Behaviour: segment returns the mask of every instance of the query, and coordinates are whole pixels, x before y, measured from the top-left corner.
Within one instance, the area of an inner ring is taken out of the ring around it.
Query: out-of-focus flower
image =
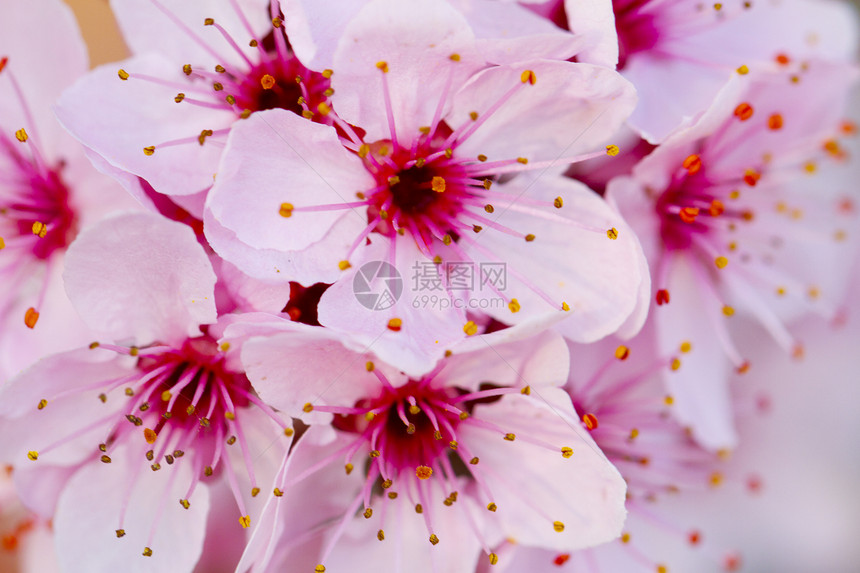
[[[622,479],[579,424],[569,398],[559,387],[567,378],[567,348],[559,336],[547,331],[531,339],[495,343],[494,335],[468,340],[426,375],[412,378],[396,371],[369,352],[351,352],[331,330],[286,323],[264,337],[252,338],[243,344],[242,361],[263,400],[311,425],[281,466],[274,493],[253,536],[242,567],[270,570],[283,561],[298,569],[372,571],[473,571],[482,550],[493,563],[499,558],[490,549],[509,537],[523,544],[556,549],[586,547],[618,536],[624,516]],[[343,476],[338,493],[339,506],[320,498],[318,511],[295,513],[315,490],[317,479],[329,484],[338,473]],[[300,546],[315,534],[318,538],[316,552]]]
[[[608,196],[620,206],[640,238],[654,274],[657,335],[664,353],[676,349],[679,337],[695,348],[666,379],[679,421],[692,427],[696,438],[709,448],[733,447],[735,441],[726,382],[732,366],[742,373],[751,366],[746,353],[732,342],[727,321],[737,312],[758,320],[786,350],[800,357],[803,347],[785,327],[787,321],[809,311],[832,317],[843,295],[858,242],[851,229],[857,224],[851,183],[835,165],[850,161],[839,140],[857,131],[853,124],[840,122],[848,90],[857,74],[852,67],[811,61],[784,72],[735,76],[709,111],[690,127],[682,128],[634,168],[632,177],[621,177],[610,182]]]
[[[32,2],[16,2],[8,6],[0,27],[0,212],[0,381],[24,367],[43,353],[66,349],[83,342],[80,337],[88,334],[67,301],[60,278],[65,250],[80,229],[97,220],[111,209],[125,205],[122,192],[92,169],[83,152],[55,120],[51,107],[59,93],[87,70],[87,54],[70,10],[59,1],[39,0]],[[52,38],[51,46],[32,46],[33,34],[44,34]]]
[[[121,566],[136,571],[170,568],[189,570],[200,556],[209,505],[208,486],[214,479],[228,482],[237,506],[237,520],[229,524],[236,536],[251,524],[252,499],[259,491],[257,479],[267,482],[264,452],[279,458],[293,429],[256,398],[238,362],[236,350],[219,342],[213,291],[215,279],[207,257],[188,227],[148,213],[112,217],[81,233],[68,252],[65,280],[70,299],[86,322],[109,341],[46,357],[7,384],[0,395],[3,434],[2,459],[15,466],[23,494],[41,514],[53,515],[60,564],[70,570],[85,562],[92,571],[114,571]]]
[[[744,0],[703,4],[695,0],[664,2],[657,0],[614,0],[613,5],[621,55],[618,68],[636,87],[641,100],[629,123],[651,142],[660,142],[686,119],[693,118],[708,109],[720,89],[736,70],[772,70],[810,59],[828,59],[844,63],[853,59],[857,45],[857,19],[845,2],[794,0],[779,2]]]

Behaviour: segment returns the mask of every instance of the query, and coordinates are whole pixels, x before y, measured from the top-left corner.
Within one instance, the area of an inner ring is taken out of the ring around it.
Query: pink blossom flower
[[[129,190],[143,200],[134,183],[137,176],[147,181],[156,191],[178,198],[197,194],[210,188],[227,135],[235,122],[260,109],[283,108],[298,114],[311,114],[319,103],[328,102],[329,74],[307,69],[289,49],[277,3],[260,0],[219,0],[214,2],[194,3],[159,0],[120,0],[111,3],[134,57],[124,62],[99,67],[66,92],[58,104],[58,117],[73,135],[102,158],[102,168],[124,182]]]
[[[707,113],[691,126],[679,130],[634,168],[632,177],[620,177],[609,183],[608,196],[618,204],[638,233],[653,270],[657,306],[654,317],[662,351],[669,354],[677,347],[679,336],[695,349],[667,379],[669,393],[675,397],[678,420],[692,427],[696,439],[711,449],[733,447],[735,440],[725,382],[733,367],[743,373],[750,365],[744,349],[735,346],[727,323],[735,313],[757,320],[786,350],[800,357],[803,347],[784,325],[793,318],[809,311],[833,317],[848,282],[848,261],[855,258],[857,242],[851,230],[856,224],[850,183],[836,167],[849,160],[838,140],[856,129],[849,123],[839,127],[846,94],[856,75],[851,67],[810,61],[787,72],[734,77]]]
[[[640,97],[639,104],[630,119],[630,124],[652,143],[660,142],[686,119],[693,118],[707,109],[720,89],[736,69],[773,69],[795,62],[816,58],[848,62],[854,57],[857,44],[857,25],[855,16],[849,6],[841,2],[790,0],[778,3],[754,0],[703,4],[695,0],[664,2],[657,0],[614,0],[613,6],[620,50],[619,69],[636,87]]]
[[[320,107],[335,126],[315,124],[276,109],[257,114],[233,128],[215,185],[207,198],[206,236],[217,253],[260,280],[334,283],[320,299],[319,320],[324,326],[360,336],[380,357],[416,376],[431,369],[449,345],[477,331],[477,321],[465,309],[479,308],[494,319],[521,324],[557,318],[572,309],[565,333],[578,340],[595,340],[624,326],[633,333],[642,321],[647,277],[637,241],[614,211],[588,189],[555,173],[554,165],[608,153],[600,145],[622,122],[634,103],[630,86],[611,70],[584,64],[539,60],[475,71],[484,64],[464,17],[442,2],[416,2],[408,6],[389,0],[377,0],[366,5],[349,23],[334,59],[332,108]],[[416,288],[384,308],[363,306],[353,294],[364,264],[386,261],[403,276],[427,265],[429,278],[438,282],[442,303],[422,308]],[[459,262],[479,273],[485,264],[506,265],[507,286],[474,283],[458,293],[450,277],[450,265]]]
[[[87,55],[71,11],[60,1],[40,0],[9,8],[0,25],[0,211],[0,380],[33,362],[42,353],[66,349],[82,343],[81,335],[88,336],[65,296],[60,279],[65,251],[79,229],[91,223],[112,209],[124,206],[122,193],[94,171],[80,149],[55,120],[51,107],[59,93],[87,70]],[[44,34],[53,38],[50,49],[32,47],[33,34]]]
[[[726,481],[737,481],[736,475],[726,475],[725,461],[729,451],[716,453],[703,450],[670,414],[675,402],[662,386],[661,373],[668,372],[695,349],[679,341],[672,355],[660,356],[655,354],[656,341],[651,328],[647,327],[637,338],[623,344],[614,338],[588,345],[569,344],[571,355],[571,372],[566,388],[585,429],[621,474],[627,484],[626,507],[629,513],[621,537],[604,544],[582,550],[548,551],[505,542],[495,549],[506,562],[507,571],[640,571],[647,573],[667,570],[666,556],[655,547],[655,530],[666,538],[667,544],[695,547],[702,555],[702,561],[722,565],[726,555],[737,556],[736,552],[726,550],[707,536],[707,519],[701,518],[690,526],[678,519],[666,502],[670,498],[715,489]],[[481,565],[477,571],[488,573],[491,569]]]
[[[473,571],[481,552],[493,562],[499,557],[490,550],[506,537],[523,544],[549,548],[586,547],[617,536],[623,521],[624,482],[579,425],[569,397],[558,387],[567,379],[567,349],[561,338],[549,331],[525,340],[512,340],[509,331],[468,340],[424,376],[412,378],[397,371],[368,351],[350,351],[332,330],[287,323],[268,325],[269,335],[254,337],[243,343],[242,360],[262,399],[310,426],[284,461],[270,499],[239,569],[271,570],[286,562],[298,570],[407,571]],[[228,340],[239,323],[225,331]]]
[[[266,450],[278,460],[293,429],[256,398],[239,365],[237,351],[219,342],[213,290],[215,278],[205,253],[187,227],[152,214],[139,213],[110,218],[81,233],[68,252],[65,282],[71,299],[86,322],[109,341],[46,357],[7,384],[0,395],[3,435],[2,458],[28,477],[20,482],[25,495],[43,515],[52,515],[61,566],[72,569],[84,563],[93,571],[172,569],[190,570],[200,555],[210,503],[209,486],[225,480],[235,500],[233,530],[238,536],[256,514],[252,498],[259,492],[257,481],[268,482]]]

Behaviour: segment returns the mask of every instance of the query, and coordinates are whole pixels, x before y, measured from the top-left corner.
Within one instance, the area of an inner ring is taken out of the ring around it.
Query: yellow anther
[[[245,515],[239,518],[239,522],[242,527],[243,528],[247,528],[250,526],[251,522],[249,515]]]
[[[492,512],[494,512],[497,510],[497,506],[494,502],[490,502],[487,506],[487,509]]]
[[[387,62],[383,61],[380,61],[376,63],[376,68],[380,70],[384,73],[388,73],[389,69]]]
[[[303,407],[303,412],[308,413],[312,412],[314,409],[313,405],[312,404],[308,402]]]
[[[112,462],[112,460],[108,455],[104,454],[101,456],[100,457],[100,461],[103,463],[108,464]]]
[[[350,262],[347,260],[340,260],[338,264],[338,268],[342,271],[344,271],[348,269],[352,266]]]
[[[607,237],[611,240],[616,240],[618,237],[618,232],[616,228],[613,227],[609,229],[606,232]]]
[[[115,529],[116,537],[119,538],[124,537],[126,533],[124,529],[117,529],[116,531]]]
[[[38,459],[38,455],[39,455],[37,451],[29,451],[27,455],[28,459],[32,461],[36,461]]]
[[[284,492],[278,488],[277,487],[273,489],[273,495],[276,497],[282,497],[284,494]]]
[[[354,468],[354,465],[350,463],[346,463],[348,464],[345,464],[345,471],[346,475],[350,475]]]
[[[124,81],[125,81],[129,78],[129,74],[123,69],[119,69],[117,73],[119,78]]]
[[[468,321],[463,327],[463,331],[467,336],[471,336],[477,334],[478,328],[476,324],[472,321]]]
[[[325,69],[321,74],[324,78],[329,79],[331,78],[333,74],[333,70],[329,69]]]
[[[617,359],[621,360],[625,360],[629,357],[630,353],[629,348],[624,345],[619,345],[616,349],[614,354]]]
[[[304,110],[302,111],[302,115],[305,119],[309,119],[309,120],[313,118],[313,112],[309,110]]]
[[[24,320],[25,324],[28,328],[33,329],[36,325],[41,314],[33,307],[29,307],[25,313]]]
[[[624,543],[629,543],[631,537],[629,533],[625,532],[621,534],[620,540]]]
[[[478,457],[477,456],[472,458],[469,460],[470,465],[477,465],[479,462],[480,461]]]
[[[143,151],[146,156],[152,156],[155,152],[155,146],[148,146],[143,148]]]
[[[293,428],[287,427],[288,428],[284,428],[284,432],[285,436],[290,437],[294,436],[294,432]]]
[[[562,303],[561,307],[563,311],[570,311],[570,307],[567,302],[562,302]]]
[[[520,312],[518,311],[522,308],[520,304],[516,298],[512,298],[508,305],[509,310],[513,313]]]
[[[476,121],[477,120],[479,116],[478,112],[474,111],[471,111],[469,114],[470,118],[472,121]]]
[[[446,190],[446,182],[444,178],[438,176],[434,176],[431,181],[431,187],[434,192],[441,193]]]
[[[535,73],[531,70],[526,70],[521,73],[520,79],[523,84],[528,83],[533,86],[537,80]]]
[[[742,65],[736,69],[737,73],[741,75],[745,75],[749,73],[749,69],[746,65]]]
[[[562,447],[561,450],[562,455],[564,458],[568,458],[572,457],[573,453],[574,453],[572,448],[568,447]]]
[[[612,156],[616,156],[620,153],[620,149],[617,145],[613,144],[609,144],[611,145],[606,146],[606,151],[607,155]]]
[[[214,68],[217,73],[225,73],[226,71],[226,70],[222,65],[218,64]]]
[[[559,196],[555,198],[553,203],[555,208],[562,208],[563,204],[563,198]]]
[[[377,415],[373,412],[367,412],[364,417],[366,421],[373,421],[373,420],[376,416]]]
[[[41,410],[45,408],[46,407],[48,403],[47,399],[41,399],[38,404],[37,409]]]
[[[454,53],[449,56],[450,61],[458,62],[461,60],[461,56],[459,54],[455,53]]]
[[[26,142],[28,139],[28,135],[25,129],[21,128],[15,132],[16,139],[20,142]]]
[[[384,532],[381,528],[377,533],[377,538],[379,541],[383,541],[384,539]]]
[[[674,404],[674,397],[670,395],[666,395],[664,398],[664,404],[668,406],[670,406]]]
[[[728,260],[726,257],[722,256],[717,256],[719,257],[716,257],[714,262],[717,267],[721,269],[725,268],[728,264]]]
[[[531,394],[531,390],[530,386],[527,385],[521,389],[520,393],[524,395],[529,395]]]
[[[724,305],[722,309],[723,314],[728,317],[733,316],[735,312],[734,308],[732,306],[728,305]]]
[[[180,499],[179,502],[182,507],[187,510],[188,509],[190,508],[190,502],[186,499]]]
[[[416,468],[416,475],[419,479],[424,480],[429,479],[433,474],[433,470],[428,466],[423,465]]]
[[[5,242],[3,238],[1,236],[0,239],[0,250],[4,249],[5,247]]]
[[[394,332],[399,332],[402,328],[403,323],[402,319],[398,318],[393,318],[388,321],[387,326],[388,329]]]
[[[528,164],[528,159],[524,157],[519,157],[515,160],[518,162],[522,164]]]
[[[323,116],[327,115],[331,112],[331,108],[324,102],[322,102],[318,104],[317,109],[319,113]]]
[[[487,161],[487,156],[483,154],[479,154],[477,157],[478,161],[483,162]]]
[[[375,364],[371,361],[367,361],[366,364],[366,370],[369,372],[373,372],[375,369]]]
[[[535,239],[536,238],[534,234],[526,234],[524,238],[526,242],[533,242]]]
[[[687,353],[691,351],[692,347],[691,343],[689,341],[685,341],[681,343],[680,347],[680,351],[683,353]]]
[[[673,371],[677,371],[681,366],[681,360],[677,358],[673,358],[671,362],[670,366]]]
[[[319,563],[316,567],[315,565],[314,572],[317,573],[325,573],[326,569],[324,565],[320,564]]]
[[[560,532],[564,531],[565,526],[562,522],[558,521],[554,521],[553,524],[553,528],[556,532]]]
[[[430,543],[434,545],[438,544],[439,542],[439,540],[436,534],[432,534],[429,538]]]
[[[145,428],[144,433],[145,441],[149,444],[154,444],[157,438],[157,435],[155,431],[149,428]]]
[[[142,553],[143,556],[147,556],[148,557],[152,556],[153,553],[151,548],[149,547],[145,547]]]
[[[640,431],[636,428],[632,428],[630,432],[629,438],[632,440],[636,439],[639,435]]]
[[[493,553],[488,554],[489,562],[492,566],[498,563],[498,558],[497,554]]]
[[[507,433],[504,435],[504,439],[508,441],[515,441],[516,437],[514,433]]]
[[[214,19],[210,17],[211,18],[205,18],[204,22],[204,26],[210,26],[214,24]]]

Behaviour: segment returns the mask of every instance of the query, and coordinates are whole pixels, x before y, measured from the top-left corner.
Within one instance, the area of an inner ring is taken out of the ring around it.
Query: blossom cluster
[[[769,335],[790,360],[804,356],[800,318],[839,322],[858,260],[856,128],[846,108],[857,77],[857,20],[848,5],[822,0],[743,1],[655,0],[110,0],[131,57],[90,70],[74,16],[60,0],[8,0],[0,22],[0,454],[8,470],[0,513],[4,549],[54,545],[17,565],[44,572],[53,558],[60,571],[231,571],[459,573],[583,571],[668,572],[671,559],[638,540],[657,529],[701,551],[702,569],[740,570],[742,555],[679,523],[660,501],[733,481],[755,493],[762,481],[726,464],[742,440],[737,420],[768,405],[739,388],[755,371],[757,349],[738,341],[750,329]]]

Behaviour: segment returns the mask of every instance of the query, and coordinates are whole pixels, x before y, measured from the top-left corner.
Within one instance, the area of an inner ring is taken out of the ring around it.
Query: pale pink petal
[[[49,158],[56,158],[70,143],[68,136],[53,118],[51,107],[60,93],[88,69],[87,51],[72,11],[65,3],[57,0],[34,0],[9,6],[0,22],[0,57],[9,57],[3,74],[14,76],[24,96],[24,102],[35,124],[29,122],[21,100],[7,76],[0,84],[0,115],[3,119],[4,129],[14,131],[23,127]],[[35,41],[37,37],[50,38],[50,41]]]
[[[557,326],[564,335],[579,341],[593,341],[614,332],[636,311],[638,318],[642,304],[647,305],[647,297],[642,290],[642,283],[648,281],[642,251],[634,234],[606,202],[581,184],[570,179],[547,176],[528,188],[518,179],[497,187],[510,194],[511,200],[494,201],[498,223],[516,231],[536,235],[531,243],[520,237],[497,233],[492,245],[478,242],[463,248],[479,263],[490,260],[484,251],[489,251],[506,265],[507,286],[500,294],[518,301],[521,310],[513,314],[506,305],[487,304],[485,312],[505,323],[520,323],[541,315],[562,312],[562,302],[570,307],[569,316]],[[550,201],[559,196],[563,198],[563,207],[548,214],[516,202],[520,195]],[[489,299],[498,298],[498,294],[486,289],[474,295]],[[618,239],[610,240],[606,232],[614,228]]]
[[[334,65],[334,55],[338,41],[350,20],[367,4],[369,0],[334,0],[323,2],[312,0],[280,0],[279,4],[285,16],[285,24],[291,47],[303,64],[313,70],[331,69]]]
[[[64,466],[54,466],[43,463],[15,467],[13,474],[17,491],[23,503],[33,512],[45,519],[51,519],[55,513],[57,501],[65,485],[78,469],[78,465]]]
[[[476,37],[476,45],[485,59],[493,64],[505,64],[539,58],[566,60],[579,53],[586,45],[589,39],[585,36],[572,34],[553,25],[550,21],[515,3],[500,2],[496,0],[459,0],[452,3],[467,19]]]
[[[419,127],[431,125],[436,109],[444,102],[443,117],[447,110],[450,94],[484,63],[475,51],[474,36],[463,16],[447,3],[434,0],[417,0],[407,3],[396,0],[372,0],[352,20],[346,28],[335,55],[332,80],[334,107],[343,118],[365,130],[369,141],[389,138],[392,130],[387,115],[384,82],[388,85],[394,128],[399,139],[407,143],[417,136]],[[377,66],[381,61],[387,64],[388,73],[384,73]],[[456,53],[457,61],[450,59]]]
[[[209,506],[209,494],[207,487],[198,487],[187,511],[176,500],[184,498],[191,476],[189,464],[175,463],[167,471],[153,472],[145,466],[135,478],[136,464],[121,454],[129,454],[126,449],[113,454],[114,462],[109,464],[94,462],[85,466],[67,483],[64,493],[59,500],[53,523],[61,566],[65,570],[75,570],[85,563],[88,571],[109,573],[119,570],[142,573],[154,571],[191,570],[200,556]],[[152,556],[142,556],[145,546],[152,549]],[[126,534],[119,539],[115,531],[122,528]],[[119,521],[124,507],[125,520]],[[139,454],[134,452],[135,462]]]
[[[92,428],[76,436],[76,432],[90,426],[96,421],[117,411],[122,405],[118,399],[102,401],[97,397],[102,391],[97,384],[117,379],[129,373],[130,365],[109,351],[84,348],[46,357],[4,385],[0,397],[0,414],[4,440],[0,441],[0,459],[9,464],[46,463],[64,465],[80,462],[83,457],[92,455],[95,446],[103,440],[104,427]],[[27,460],[29,451],[44,452],[37,461]],[[46,452],[44,448],[68,438],[62,447]],[[42,400],[47,401],[42,409],[38,407]]]
[[[668,283],[671,287],[669,304],[660,305],[653,310],[659,347],[663,355],[676,355],[682,342],[690,342],[691,351],[680,356],[680,369],[667,371],[665,375],[667,390],[674,400],[672,412],[680,423],[691,428],[695,439],[703,446],[709,449],[733,448],[737,441],[727,380],[731,373],[731,364],[727,358],[718,328],[713,325],[714,320],[726,320],[714,299],[705,298],[693,268],[698,262],[683,255],[673,257]]]
[[[322,412],[303,412],[306,403],[342,405],[352,404],[378,387],[379,381],[375,374],[368,371],[367,364],[371,361],[395,386],[404,383],[406,378],[368,352],[354,352],[344,346],[343,338],[329,330],[284,321],[282,333],[252,338],[243,344],[241,356],[247,375],[262,399],[272,406],[307,423],[330,423],[332,415]]]
[[[470,519],[487,512],[485,508],[475,506],[474,502],[467,496],[461,497],[451,509],[437,504],[433,509],[434,525],[439,541],[437,546],[427,541],[430,534],[423,518],[415,512],[415,505],[404,492],[394,500],[385,500],[385,511],[380,519],[353,518],[325,564],[328,571],[353,571],[357,573],[374,573],[380,570],[393,573],[469,573],[473,572],[480,556],[480,543],[470,525]],[[443,491],[440,484],[432,483],[428,488],[433,499],[443,499],[451,492]],[[375,540],[379,529],[384,531],[385,538],[383,542]]]
[[[636,86],[640,99],[639,104],[630,118],[630,126],[651,143],[658,143],[664,140],[671,131],[686,120],[690,120],[709,105],[722,85],[727,81],[729,74],[724,71],[677,58],[666,58],[648,53],[633,55],[628,61],[624,70],[624,76]],[[665,93],[671,93],[672,97],[665,97]]]
[[[283,283],[267,283],[253,278],[243,273],[233,265],[226,261],[220,259],[218,273],[220,279],[224,284],[231,298],[240,310],[244,312],[253,311],[264,311],[274,313],[280,313],[284,308],[290,297],[290,285]]]
[[[282,203],[290,203],[295,209],[354,201],[356,192],[373,188],[373,180],[356,155],[347,151],[340,143],[333,127],[313,123],[285,110],[271,110],[255,114],[232,129],[216,183],[208,197],[207,208],[220,224],[234,232],[239,240],[250,246],[263,249],[300,250],[321,239],[338,220],[344,218],[354,225],[355,237],[366,224],[365,207],[311,212],[296,211],[288,218],[280,214]]]
[[[96,331],[119,340],[130,338],[139,345],[156,341],[168,343],[199,334],[199,325],[215,322],[216,316],[214,293],[215,277],[207,256],[189,227],[149,213],[140,213],[113,217],[81,233],[68,251],[64,276],[69,297],[84,320]]]
[[[577,55],[578,61],[609,67],[614,69],[618,61],[618,40],[615,27],[615,19],[611,0],[564,0],[564,5],[568,20],[568,28],[576,34],[585,36],[588,40],[589,47]]]
[[[252,533],[236,571],[243,572],[252,568],[256,571],[282,570],[286,566],[295,567],[306,558],[309,572],[319,563],[319,547],[310,555],[297,556],[290,552],[303,542],[307,544],[309,535],[314,532],[319,524],[330,523],[342,517],[360,483],[354,475],[351,479],[338,464],[329,464],[301,482],[292,484],[283,490],[284,496],[269,495],[257,525],[253,527]],[[321,460],[333,455],[342,447],[342,442],[327,440],[318,434],[327,433],[328,428],[314,425],[309,428],[284,460],[277,479],[286,474],[290,478],[301,474]],[[285,553],[287,557],[284,566],[277,566]],[[322,536],[317,535],[316,544]]]
[[[513,441],[504,440],[496,433],[465,423],[457,430],[460,438],[480,460],[480,465],[493,479],[487,480],[498,508],[489,522],[492,544],[511,537],[521,544],[564,550],[575,550],[609,541],[619,535],[626,515],[624,504],[626,488],[623,478],[603,454],[580,424],[569,398],[563,390],[552,388],[532,389],[532,396],[508,395],[496,403],[476,406],[474,416],[519,436]],[[526,443],[528,438],[559,445],[559,449]],[[574,453],[568,459],[562,456],[561,447],[571,447]],[[553,526],[556,521],[564,525],[560,532]]]
[[[219,31],[213,26],[203,27],[205,18],[211,18],[226,29],[248,57],[254,55],[258,50],[248,46],[249,33],[238,17],[232,5],[237,4],[251,27],[259,37],[265,34],[265,29],[271,25],[267,0],[207,0],[192,2],[173,0],[110,0],[111,7],[123,34],[123,38],[134,54],[142,54],[156,52],[169,58],[173,61],[204,66],[211,69],[217,64],[226,65],[242,62],[241,56],[227,46]],[[219,58],[203,47],[201,43],[215,48]],[[159,9],[159,5],[172,14],[172,18]],[[192,30],[196,36],[190,35],[186,30]]]
[[[105,158],[110,165],[146,179],[157,192],[173,195],[194,194],[211,186],[223,146],[223,139],[211,136],[202,147],[196,139],[203,130],[216,130],[228,127],[236,118],[233,110],[216,110],[192,105],[178,105],[173,101],[178,89],[135,78],[138,73],[184,84],[187,79],[180,67],[155,53],[124,61],[121,65],[111,64],[100,67],[81,79],[64,93],[58,102],[56,112],[61,123],[80,141]],[[130,74],[129,80],[121,81],[117,75],[120,66]],[[146,155],[143,148],[155,146],[153,155]],[[188,140],[183,144],[163,145],[177,140]]]
[[[420,252],[412,240],[397,240],[395,258],[392,262],[388,241],[380,240],[365,248],[360,263],[351,268],[323,294],[318,307],[318,319],[323,326],[349,336],[355,350],[368,349],[380,358],[412,376],[418,376],[431,370],[451,345],[465,337],[464,327],[467,321],[462,310],[456,310],[446,291],[425,293],[414,290],[413,279],[414,268],[417,264],[427,262],[427,257]],[[362,272],[363,265],[377,265],[381,262],[392,263],[399,274],[402,291],[399,298],[395,298],[397,278],[391,279],[390,291],[393,299],[374,298],[386,287],[380,282],[366,283],[359,274],[375,273],[376,266],[367,267]]]
[[[241,271],[252,277],[271,282],[295,281],[305,285],[317,282],[335,282],[342,274],[337,264],[343,260],[356,236],[352,217],[344,217],[338,220],[322,239],[299,251],[251,247],[237,238],[236,233],[222,225],[212,214],[210,210],[204,212],[204,230],[208,243],[220,256],[236,265]]]
[[[491,381],[496,385],[517,387],[534,386],[540,388],[546,386],[563,386],[567,380],[570,365],[569,354],[566,344],[559,335],[549,329],[537,335],[520,340],[497,342],[492,335],[475,336],[452,348],[453,355],[447,359],[445,368],[439,377],[444,379],[446,385],[476,391],[482,382]]]
[[[458,126],[469,121],[469,114],[474,111],[481,115],[513,89],[512,94],[473,134],[458,147],[458,153],[476,156],[483,153],[491,160],[525,158],[531,161],[559,161],[589,151],[604,143],[615,133],[632,112],[636,102],[636,95],[632,85],[611,69],[591,65],[544,60],[531,60],[512,66],[493,67],[477,74],[456,94],[450,119],[453,125]],[[534,85],[522,81],[522,74],[527,70],[534,72],[536,79]]]

